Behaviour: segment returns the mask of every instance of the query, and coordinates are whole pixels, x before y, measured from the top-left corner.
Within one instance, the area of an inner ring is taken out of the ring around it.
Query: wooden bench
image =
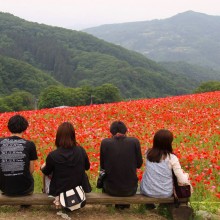
[[[173,204],[174,200],[173,198],[152,198],[144,196],[140,194],[137,194],[133,196],[129,197],[114,197],[104,193],[98,193],[92,192],[87,194],[86,193],[87,203],[88,204],[95,205],[118,204],[122,203],[123,204],[150,204],[154,203],[159,204],[157,203],[164,204]],[[52,203],[54,199],[50,197],[47,196],[47,194],[40,193],[36,193],[31,195],[26,196],[14,197],[9,197],[4,195],[0,195],[0,205],[52,205]],[[173,219],[177,220],[186,220],[191,218],[192,214],[192,209],[185,205],[186,206],[181,206],[178,208],[172,208],[171,213],[173,217]],[[188,200],[189,199],[182,199],[179,201],[183,204],[187,204]]]

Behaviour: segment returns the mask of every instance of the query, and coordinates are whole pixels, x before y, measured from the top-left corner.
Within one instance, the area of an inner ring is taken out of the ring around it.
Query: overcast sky
[[[128,22],[167,18],[185,11],[191,10],[211,15],[220,15],[220,0],[0,0],[0,12],[8,12],[25,20],[57,26],[78,30],[103,24],[121,23]]]

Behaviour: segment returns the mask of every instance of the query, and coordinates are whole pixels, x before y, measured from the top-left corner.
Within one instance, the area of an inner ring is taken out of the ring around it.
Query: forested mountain
[[[197,82],[199,85],[201,82],[212,81],[220,81],[220,70],[218,71],[214,70],[211,68],[198,66],[196,65],[189,64],[185,62],[179,61],[181,62],[159,62],[160,65],[169,71],[177,74],[180,75],[191,78],[192,80]]]
[[[147,57],[156,61],[184,61],[189,63],[213,68],[214,69],[220,70],[220,16],[211,16],[204,14],[191,11],[186,11],[188,12],[177,14],[177,15],[167,19],[147,21],[105,25],[100,26],[83,30],[83,31],[91,34],[99,38],[141,53]]]
[[[0,96],[7,95],[11,94],[15,90],[23,90],[37,96],[39,95],[41,91],[51,85],[59,85],[61,84],[52,78],[52,77],[40,70],[35,68],[29,64],[22,61],[11,58],[5,57],[0,55]]]
[[[0,55],[2,55],[28,63],[38,69],[45,72],[64,85],[71,87],[76,87],[88,85],[91,86],[98,86],[107,83],[111,83],[119,88],[123,98],[158,97],[170,95],[176,95],[191,92],[196,86],[194,82],[187,78],[171,73],[153,61],[148,59],[140,54],[106,42],[90,35],[86,33],[29,22],[7,13],[0,13]],[[0,69],[0,76],[5,74]]]

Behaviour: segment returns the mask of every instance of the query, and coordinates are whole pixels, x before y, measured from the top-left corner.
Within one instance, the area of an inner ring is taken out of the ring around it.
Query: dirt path
[[[74,220],[131,220],[137,220],[141,219],[150,220],[165,220],[167,219],[159,215],[155,212],[145,211],[138,211],[138,207],[131,207],[131,209],[127,210],[116,211],[114,208],[107,208],[104,206],[90,206],[88,205],[82,209],[78,210],[74,212],[67,212],[68,216],[63,216],[57,215],[57,211],[52,207],[38,206],[34,206],[30,208],[26,209],[20,209],[20,207],[10,207],[8,206],[0,207],[0,220],[6,219],[13,220],[51,220],[60,220],[64,219],[68,220],[68,218]]]

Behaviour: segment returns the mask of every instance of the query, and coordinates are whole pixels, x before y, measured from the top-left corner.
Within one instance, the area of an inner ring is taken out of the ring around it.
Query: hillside
[[[212,16],[191,11],[186,11],[188,12],[177,14],[177,15],[167,19],[147,21],[105,25],[100,26],[83,30],[83,31],[91,34],[99,38],[141,53],[151,59],[158,61],[184,61],[189,63],[213,68],[214,69],[220,69],[220,16]]]
[[[28,130],[22,135],[26,139],[31,139],[36,145],[38,160],[35,164],[35,170],[34,174],[35,184],[35,192],[42,193],[42,187],[40,167],[45,161],[45,159],[49,152],[56,148],[54,142],[56,130],[60,124],[67,120],[73,124],[76,131],[76,137],[77,141],[87,152],[90,162],[90,170],[87,171],[94,192],[96,190],[96,184],[99,172],[100,162],[100,142],[105,138],[110,136],[109,125],[116,120],[122,120],[128,128],[127,136],[136,137],[140,142],[143,158],[146,157],[145,151],[152,146],[154,133],[159,129],[165,128],[173,132],[174,136],[174,140],[172,144],[173,151],[179,159],[182,169],[190,175],[194,191],[190,199],[191,205],[197,215],[199,210],[207,210],[206,215],[208,214],[212,220],[219,219],[220,210],[219,209],[220,193],[218,188],[220,180],[219,170],[220,152],[219,145],[220,141],[219,128],[220,104],[220,91],[218,92],[206,93],[154,99],[146,99],[115,103],[98,105],[83,106],[67,108],[55,108],[30,111],[22,111],[18,113],[28,119],[29,125]],[[86,205],[83,209],[78,212],[67,212],[73,220],[103,219],[108,220],[116,219],[149,220],[158,220],[167,219],[167,213],[158,209],[150,210],[141,209],[141,206],[136,205],[122,211],[114,211],[114,207],[98,206]],[[41,206],[37,205],[22,211],[19,206],[1,206],[0,219],[7,219],[16,220],[20,219],[31,220],[40,220],[45,219],[62,220],[57,214],[55,207]],[[10,135],[7,126],[8,120],[15,113],[4,113],[0,115],[0,132],[3,138]],[[141,169],[137,169],[137,174],[139,181],[139,185],[145,169],[145,164],[143,164]],[[160,213],[166,214],[166,218],[156,215]],[[194,219],[205,219],[196,215]],[[216,213],[211,217],[210,212]]]
[[[194,81],[195,81],[198,86],[201,82],[212,81],[220,81],[220,71],[213,70],[212,68],[197,66],[198,65],[187,64],[189,63],[178,61],[180,62],[159,62],[160,65],[164,68],[171,72],[190,78]]]
[[[8,95],[14,91],[14,89],[23,90],[37,96],[40,94],[41,90],[51,85],[60,85],[60,83],[53,79],[51,76],[40,70],[35,68],[29,64],[12,58],[5,57],[0,55],[0,96],[4,95]]]
[[[26,21],[7,13],[0,13],[0,54],[9,57],[28,63],[38,69],[45,72],[64,85],[71,87],[77,87],[86,85],[97,86],[107,83],[111,83],[119,88],[123,97],[128,98],[153,97],[160,97],[170,95],[177,95],[191,92],[196,86],[194,81],[186,77],[171,73],[155,62],[138,53],[128,50],[116,45],[111,44],[85,33],[61,28],[44,25]]]

